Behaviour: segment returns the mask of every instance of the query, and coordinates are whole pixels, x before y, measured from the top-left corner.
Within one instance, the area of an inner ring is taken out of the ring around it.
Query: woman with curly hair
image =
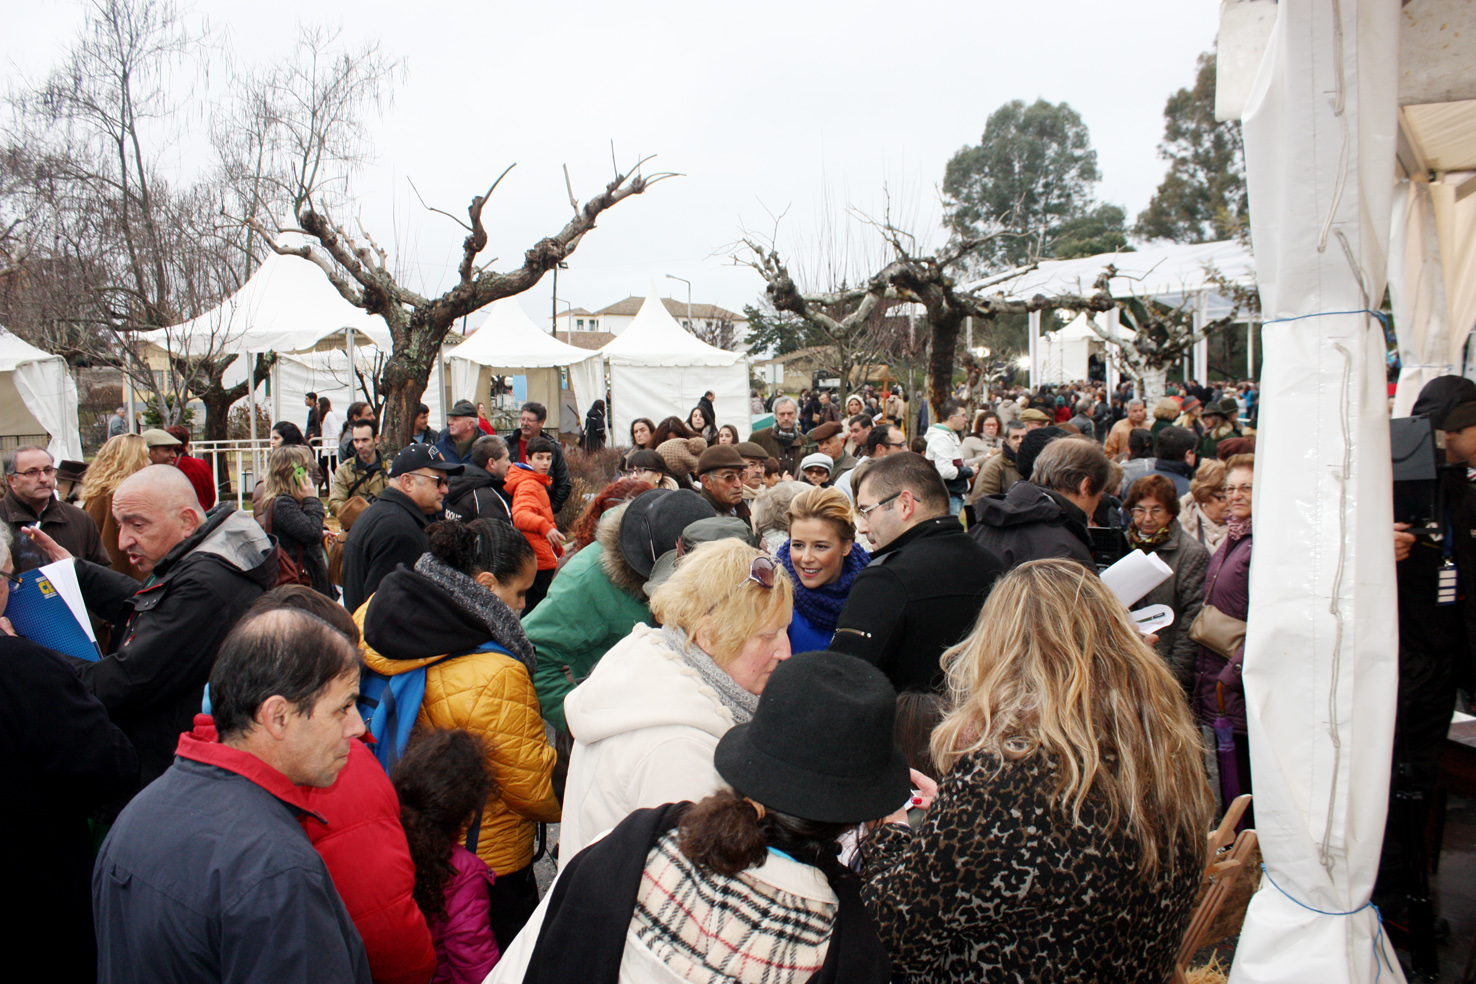
[[[794,612],[788,631],[792,652],[809,652],[828,648],[836,626],[836,621],[857,575],[870,563],[870,554],[855,542],[856,534],[852,505],[843,493],[833,488],[811,488],[796,495],[789,505],[789,539],[778,551],[776,557],[784,566],[794,583]]]
[[[392,779],[400,801],[401,817],[415,869],[414,900],[425,915],[436,951],[437,967],[432,984],[480,984],[499,960],[500,950],[491,928],[488,889],[496,877],[483,862],[460,843],[459,833],[477,816],[485,799],[496,794],[496,785],[487,770],[484,742],[479,736],[462,729],[416,732],[393,770]]]
[[[1199,729],[1174,675],[1134,627],[1127,610],[1093,572],[1074,561],[1051,559],[1023,563],[997,581],[971,633],[943,656],[952,710],[932,734],[932,750],[943,779],[919,829],[887,820],[862,844],[864,896],[892,958],[893,974],[913,981],[1044,980],[1160,983],[1168,979],[1202,879],[1213,800],[1206,780]],[[914,777],[926,800],[934,784]]]
[[[100,449],[86,471],[79,494],[79,505],[96,523],[104,545],[112,561],[111,568],[142,582],[147,576],[133,565],[119,546],[119,527],[112,514],[111,505],[114,492],[123,480],[150,464],[146,442],[142,435],[124,434],[109,439]]]

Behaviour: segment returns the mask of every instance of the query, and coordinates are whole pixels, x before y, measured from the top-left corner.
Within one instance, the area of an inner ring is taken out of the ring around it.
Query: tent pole
[[[345,328],[345,349],[347,357],[349,399],[351,403],[355,401],[355,381],[356,377],[353,328]]]
[[[245,350],[245,358],[248,374],[248,388],[249,396],[248,415],[252,454],[253,478],[260,474],[260,465],[257,449],[256,387],[252,362],[252,354],[249,348]]]
[[[1028,313],[1029,334],[1028,339],[1029,377],[1029,386],[1032,391],[1037,388],[1040,335],[1041,323],[1041,311],[1033,310]]]
[[[438,346],[435,367],[436,371],[435,376],[436,380],[438,405],[444,420],[449,409],[447,399],[445,375],[445,360],[443,348]]]

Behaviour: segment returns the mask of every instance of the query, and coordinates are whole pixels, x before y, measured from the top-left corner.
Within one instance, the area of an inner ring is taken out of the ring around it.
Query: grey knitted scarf
[[[450,593],[462,608],[485,623],[493,640],[511,652],[526,668],[531,679],[536,667],[536,651],[522,628],[520,620],[503,601],[472,578],[444,564],[430,553],[425,553],[417,561],[413,569]]]
[[[682,656],[685,663],[697,672],[704,682],[713,688],[723,705],[731,711],[737,723],[744,723],[750,721],[760,698],[740,686],[702,650],[691,641],[684,630],[674,625],[662,626],[663,637],[667,644]]]

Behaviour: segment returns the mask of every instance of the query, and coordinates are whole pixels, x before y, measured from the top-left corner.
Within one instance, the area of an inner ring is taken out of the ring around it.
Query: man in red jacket
[[[195,490],[201,509],[208,512],[217,503],[217,487],[209,463],[202,459],[188,456],[190,437],[189,429],[176,425],[165,429],[167,433],[179,440],[180,444],[174,463],[188,478]]]

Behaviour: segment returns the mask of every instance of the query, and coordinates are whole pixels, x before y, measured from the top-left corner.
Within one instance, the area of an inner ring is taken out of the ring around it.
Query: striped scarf
[[[677,848],[678,831],[671,831],[662,837],[648,856],[630,928],[640,941],[680,979],[701,984],[770,984],[777,981],[806,981],[823,966],[837,905],[798,896],[758,880],[746,871],[731,878],[700,869]]]

